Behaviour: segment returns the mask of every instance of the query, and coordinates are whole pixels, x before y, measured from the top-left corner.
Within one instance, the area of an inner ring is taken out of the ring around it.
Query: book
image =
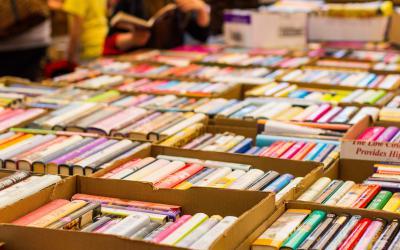
[[[134,28],[144,28],[149,29],[153,27],[155,23],[161,20],[164,16],[169,14],[172,11],[176,10],[177,6],[174,4],[167,4],[162,8],[155,13],[151,18],[147,20],[134,16],[128,14],[123,12],[119,12],[111,19],[110,24],[111,26],[127,30],[134,30]]]

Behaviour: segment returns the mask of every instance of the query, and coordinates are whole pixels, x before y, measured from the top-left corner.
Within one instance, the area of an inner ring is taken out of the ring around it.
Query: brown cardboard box
[[[398,10],[394,12],[391,18],[391,22],[389,30],[389,41],[394,44],[399,45],[400,45],[400,11]]]
[[[317,180],[323,176],[322,164],[315,162],[311,162],[295,161],[271,158],[259,157],[246,155],[215,152],[200,151],[174,148],[157,146],[152,146],[151,148],[147,148],[136,154],[136,157],[141,158],[152,156],[155,157],[158,155],[164,155],[184,157],[195,158],[199,159],[246,164],[250,164],[254,168],[260,169],[264,171],[274,170],[280,173],[290,173],[297,177],[304,177],[301,183],[291,192],[282,198],[282,200],[292,200],[297,198]],[[115,166],[99,171],[90,177],[99,177],[117,167]],[[129,181],[120,180],[124,182],[131,182]]]
[[[35,200],[39,201],[44,199],[44,197],[50,195],[54,187],[54,185],[53,185],[42,190],[28,197],[17,202],[12,205],[4,207],[5,208],[0,209],[0,222],[7,221],[9,221],[12,216],[13,213],[21,213],[21,211],[25,211],[25,209],[29,209],[33,210],[35,207],[32,206],[32,202]],[[0,178],[3,178],[8,176],[16,172],[16,171],[1,169],[0,172]],[[32,174],[35,175],[40,175],[38,174]]]
[[[286,210],[291,209],[302,209],[317,210],[321,210],[339,215],[339,214],[360,215],[364,217],[373,219],[380,218],[390,221],[394,219],[398,219],[398,214],[394,213],[387,212],[375,210],[356,209],[335,207],[303,202],[291,201],[281,206],[277,207],[276,211],[272,214],[270,218],[263,222],[261,226],[256,229],[237,249],[243,250],[245,249],[249,249],[248,246],[253,242],[281,216]]]
[[[2,222],[10,222],[54,199],[70,199],[75,193],[80,193],[143,201],[155,202],[182,206],[183,213],[188,214],[203,212],[209,215],[218,214],[222,216],[232,215],[239,217],[238,221],[221,237],[212,245],[211,249],[234,249],[264,221],[272,214],[275,208],[272,195],[266,193],[234,190],[220,190],[208,188],[193,188],[189,190],[169,190],[165,189],[155,190],[148,184],[136,182],[125,182],[117,180],[109,180],[75,176],[66,179],[51,189],[39,193],[10,207],[7,217],[2,218]],[[87,250],[130,249],[180,249],[175,247],[157,245],[141,241],[135,241],[116,236],[36,228],[24,227],[2,224],[0,228],[0,241],[5,243],[5,249],[9,250],[18,249],[35,249],[39,250],[56,249],[62,250],[77,249]]]

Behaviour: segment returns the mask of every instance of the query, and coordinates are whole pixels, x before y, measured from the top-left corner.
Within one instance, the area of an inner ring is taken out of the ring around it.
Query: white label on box
[[[383,41],[385,38],[386,31],[388,27],[388,17],[357,18],[342,18],[311,15],[309,19],[308,37],[310,41],[367,41],[374,42]]]
[[[258,12],[253,14],[253,24],[255,28],[254,41],[255,47],[268,48],[304,48],[306,45],[306,35],[307,13],[282,13],[270,12],[264,11],[266,12]]]
[[[393,162],[400,162],[400,143],[381,142],[369,141],[342,141],[341,148],[340,157],[344,159],[353,159],[374,161]]]

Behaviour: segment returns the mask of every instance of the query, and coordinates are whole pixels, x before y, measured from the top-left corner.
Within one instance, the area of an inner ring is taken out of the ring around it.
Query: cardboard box
[[[43,195],[50,195],[55,185],[52,185],[32,195],[13,204],[0,209],[0,222],[9,221],[12,216],[13,213],[18,213],[22,211],[25,211],[22,207],[33,210],[34,208],[32,205],[33,201],[38,200],[38,201],[43,200]],[[1,169],[0,172],[0,178],[3,178],[8,176],[16,172],[16,171]],[[38,174],[32,173],[32,175],[40,176],[42,174]],[[65,177],[60,177],[63,178]]]
[[[135,155],[137,158],[154,157],[158,155],[164,155],[175,156],[217,161],[238,163],[251,165],[254,168],[260,169],[264,171],[274,170],[280,173],[290,173],[297,177],[304,177],[297,187],[282,198],[280,202],[287,200],[292,200],[297,198],[317,180],[323,176],[323,171],[322,164],[316,162],[304,161],[296,161],[272,158],[260,157],[247,155],[216,152],[201,151],[158,146],[152,146],[151,148],[147,148]],[[90,177],[100,177],[118,166],[114,166],[98,171]],[[124,182],[132,182],[130,181],[120,180]]]
[[[386,142],[366,141],[356,140],[361,133],[365,131],[368,127],[373,126],[372,122],[367,118],[361,121],[357,124],[352,127],[344,137],[341,141],[341,150],[340,154],[342,159],[348,159],[381,162],[400,162],[400,143],[390,142]]]
[[[184,214],[194,214],[198,212],[203,212],[209,215],[218,214],[222,216],[232,215],[239,217],[238,221],[229,229],[212,245],[211,249],[234,249],[264,221],[271,215],[275,208],[273,201],[274,197],[268,193],[233,190],[220,190],[208,188],[195,188],[188,190],[155,190],[148,184],[115,180],[98,179],[74,176],[66,179],[51,189],[39,193],[34,197],[30,197],[11,207],[7,217],[2,218],[2,222],[10,222],[39,207],[55,199],[70,199],[74,194],[80,193],[143,201],[155,202],[182,206]],[[47,249],[71,250],[70,249],[98,250],[121,249],[183,249],[170,246],[164,246],[140,241],[136,241],[117,236],[38,228],[23,227],[3,224],[0,227],[0,241],[5,243],[5,250],[22,249],[42,250]]]
[[[400,9],[396,9],[391,18],[391,21],[389,31],[389,41],[394,44],[396,45],[400,45]]]
[[[388,27],[389,17],[380,16],[382,17],[360,18],[342,18],[317,15],[310,15],[308,25],[308,40],[313,42],[328,41],[351,41],[374,42],[378,42],[385,41],[386,32]]]
[[[398,214],[394,213],[386,212],[375,210],[356,209],[335,207],[303,202],[299,202],[293,201],[294,202],[289,202],[281,206],[279,206],[269,219],[262,223],[262,225],[255,230],[237,249],[243,250],[248,248],[247,246],[252,244],[256,239],[278,219],[286,210],[291,209],[304,209],[317,210],[321,210],[338,215],[343,214],[356,215],[360,215],[364,217],[373,219],[380,218],[390,221],[394,219],[398,219]]]
[[[307,18],[307,13],[282,13],[267,11],[245,10],[227,10],[224,14],[224,39],[227,44],[231,46],[253,47],[266,48],[295,48],[299,49],[307,46],[306,38]]]

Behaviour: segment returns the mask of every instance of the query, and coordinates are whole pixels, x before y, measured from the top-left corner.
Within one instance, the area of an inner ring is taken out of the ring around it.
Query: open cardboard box
[[[357,159],[366,161],[387,162],[400,162],[400,143],[392,142],[387,142],[365,141],[356,140],[361,133],[365,131],[368,127],[375,126],[372,122],[369,117],[367,117],[356,124],[349,130],[341,141],[341,150],[340,154],[342,159]]]
[[[400,28],[399,30],[400,24],[400,9],[397,8],[392,15],[391,19],[391,23],[389,29],[389,41],[394,44],[396,45],[400,45]],[[399,4],[398,1],[397,4]]]
[[[249,236],[246,239],[237,249],[243,250],[248,249],[248,245],[250,245],[267,229],[288,209],[302,209],[317,210],[321,210],[338,215],[344,214],[355,215],[360,215],[363,217],[373,219],[380,218],[390,221],[394,219],[399,219],[398,214],[376,210],[355,209],[349,208],[345,208],[329,206],[303,202],[291,201],[278,207],[271,217],[265,221]]]
[[[255,168],[263,170],[263,171],[274,170],[282,174],[285,173],[289,173],[297,177],[304,177],[304,179],[300,182],[298,186],[284,196],[279,202],[296,199],[317,180],[323,176],[322,164],[315,162],[307,162],[286,160],[245,155],[216,152],[212,152],[192,150],[158,146],[153,146],[150,148],[146,148],[139,152],[135,156],[136,158],[155,157],[158,155],[164,155],[184,157],[208,160],[248,164]],[[117,167],[118,166],[115,166],[98,171],[90,177],[101,177],[101,176]],[[132,182],[125,180],[119,180],[123,182]]]
[[[274,196],[269,193],[232,190],[220,190],[209,188],[193,188],[189,190],[169,190],[165,189],[155,190],[149,184],[136,182],[127,182],[116,180],[109,180],[75,176],[66,179],[49,189],[44,190],[7,208],[7,214],[4,210],[0,211],[2,223],[8,223],[36,209],[54,199],[70,199],[74,194],[79,193],[135,200],[177,205],[182,206],[183,214],[194,214],[200,211],[209,215],[217,214],[224,216],[232,215],[239,217],[238,221],[230,228],[214,243],[210,249],[234,249],[246,239],[264,221],[275,211]],[[93,250],[126,249],[144,250],[153,249],[183,249],[175,247],[159,245],[142,241],[131,240],[118,236],[79,232],[17,226],[8,224],[0,224],[0,241],[5,243],[5,250],[22,249],[42,250],[51,249],[68,250],[72,249]]]

